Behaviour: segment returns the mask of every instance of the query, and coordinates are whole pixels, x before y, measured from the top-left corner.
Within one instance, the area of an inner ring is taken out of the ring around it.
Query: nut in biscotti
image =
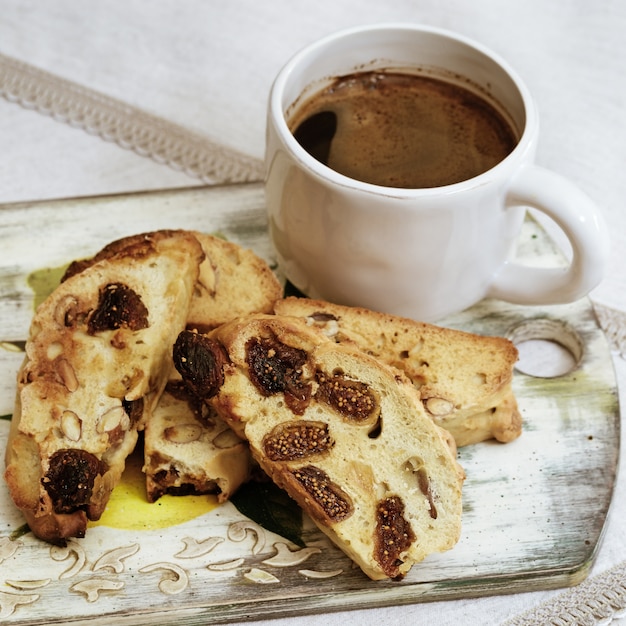
[[[204,335],[183,331],[176,341],[173,362],[183,378],[239,435],[247,439],[253,456],[274,482],[296,500],[322,530],[373,579],[401,579],[413,565],[432,553],[452,548],[460,534],[462,473],[443,433],[428,416],[413,385],[396,370],[347,345],[338,345],[300,319],[260,315],[238,319]]]

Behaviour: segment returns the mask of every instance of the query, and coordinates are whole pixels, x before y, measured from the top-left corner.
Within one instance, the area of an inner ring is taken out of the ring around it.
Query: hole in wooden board
[[[524,322],[516,327],[509,333],[509,337],[516,346],[519,353],[519,359],[515,366],[516,370],[527,375],[542,378],[553,378],[565,375],[573,371],[579,366],[583,353],[583,345],[579,335],[572,327],[562,321],[539,318]]]

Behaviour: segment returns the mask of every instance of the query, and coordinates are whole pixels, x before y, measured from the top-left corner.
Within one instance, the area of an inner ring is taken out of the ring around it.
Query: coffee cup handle
[[[572,257],[568,267],[558,268],[526,266],[512,261],[506,262],[498,272],[488,292],[488,296],[516,304],[535,305],[543,304],[548,305],[572,302],[588,294],[601,281],[608,261],[609,249],[609,234],[604,218],[597,207],[587,195],[570,181],[555,173],[536,165],[528,165],[517,174],[507,194],[507,207],[524,206],[535,208],[552,218],[569,239],[572,247]]]

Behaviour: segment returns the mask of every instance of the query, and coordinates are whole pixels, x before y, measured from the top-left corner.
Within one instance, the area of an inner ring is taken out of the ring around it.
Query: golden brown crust
[[[132,235],[118,239],[106,245],[92,257],[73,261],[66,270],[61,282],[97,263],[104,260],[112,261],[116,258],[120,258],[127,262],[131,262],[158,253],[160,242],[181,235],[183,231],[165,229],[157,231]]]

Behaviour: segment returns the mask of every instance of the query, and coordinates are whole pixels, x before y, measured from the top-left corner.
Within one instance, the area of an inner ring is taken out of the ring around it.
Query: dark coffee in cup
[[[303,148],[318,160],[341,174],[360,181],[383,186],[403,188],[432,188],[460,182],[484,173],[504,159],[516,146],[518,139],[512,127],[499,110],[484,97],[468,87],[428,75],[382,71],[357,73],[335,79],[332,84],[299,104],[288,121],[290,129]]]

